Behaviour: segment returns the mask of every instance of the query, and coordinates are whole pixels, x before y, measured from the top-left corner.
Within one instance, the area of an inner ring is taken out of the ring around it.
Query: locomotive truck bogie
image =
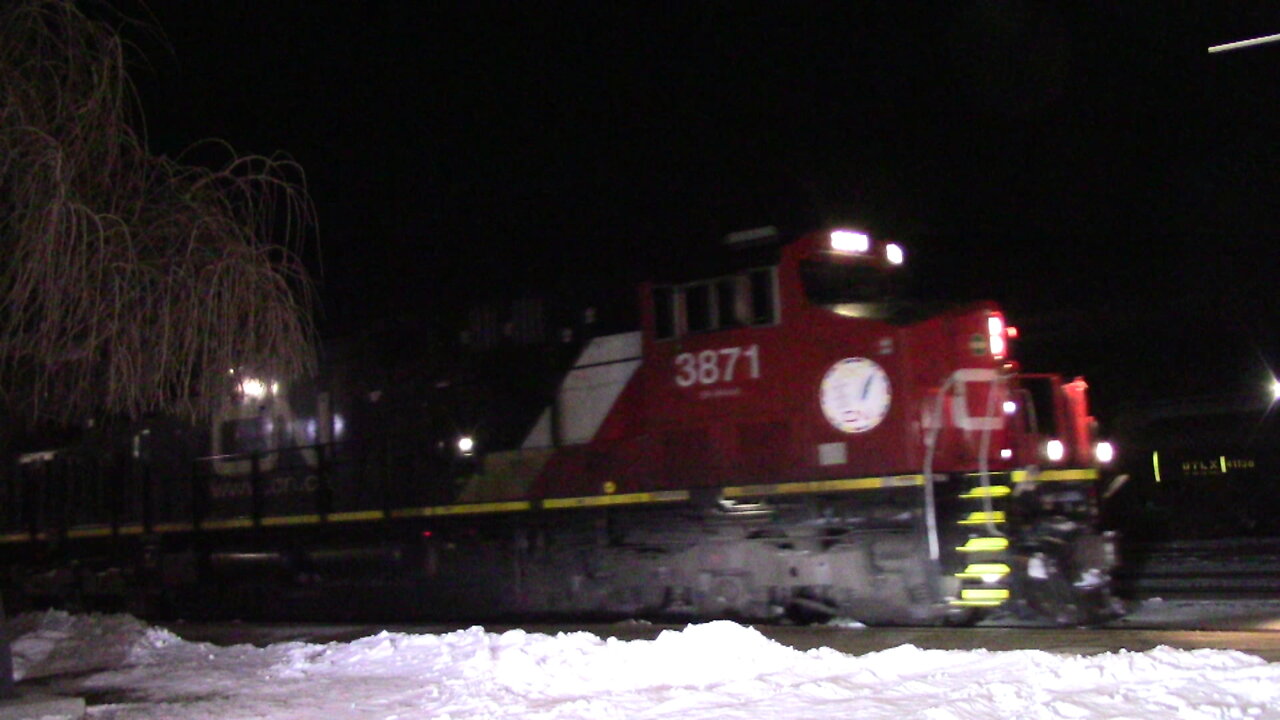
[[[406,387],[371,387],[332,372],[324,383],[240,379],[210,431],[212,456],[160,462],[171,435],[133,427],[116,456],[73,449],[26,459],[0,488],[8,500],[0,546],[15,579],[76,566],[60,585],[82,595],[86,577],[128,578],[109,586],[173,606],[283,615],[349,609],[374,600],[396,616],[464,617],[555,614],[770,620],[847,616],[874,623],[947,622],[1006,607],[1069,623],[1098,620],[1108,611],[1114,539],[1098,532],[1093,427],[1082,381],[1021,373],[1012,359],[1009,328],[994,303],[928,309],[894,297],[894,279],[905,258],[901,247],[843,228],[769,246],[761,233],[719,273],[642,284],[639,328],[613,333],[523,332],[455,347],[457,363],[432,360],[432,371]],[[533,355],[512,383],[517,340]]]

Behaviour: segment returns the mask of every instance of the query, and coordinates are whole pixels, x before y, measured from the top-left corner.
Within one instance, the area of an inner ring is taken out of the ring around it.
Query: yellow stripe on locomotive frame
[[[280,527],[472,515],[683,502],[690,501],[691,493],[686,490],[673,490],[543,499],[539,501],[522,500],[396,508],[388,510],[358,510],[325,514],[269,515],[256,519],[247,516],[205,519],[197,523],[177,521],[154,524],[150,532],[159,534],[233,530],[257,527]],[[923,473],[812,481],[726,486],[719,489],[723,499],[755,498],[782,495],[839,493],[924,486]],[[1010,492],[1007,485],[1000,483],[1095,481],[1101,476],[1097,469],[1083,468],[989,473],[992,484],[967,491],[963,498],[1002,497]],[[84,539],[146,534],[146,529],[140,523],[127,523],[114,528],[99,525],[70,527],[66,532],[67,539]],[[959,521],[962,525],[1004,521],[1001,513],[971,513]],[[27,543],[33,539],[29,532],[12,532],[0,535],[0,544]],[[48,535],[42,532],[34,539],[43,541]],[[978,473],[968,473],[966,477],[978,477]]]

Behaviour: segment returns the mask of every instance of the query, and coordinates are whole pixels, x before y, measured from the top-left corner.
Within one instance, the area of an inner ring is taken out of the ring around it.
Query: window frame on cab
[[[655,341],[667,341],[689,336],[749,327],[766,327],[778,325],[781,315],[781,300],[777,265],[752,267],[732,273],[681,283],[665,283],[652,286],[649,301],[653,312]],[[696,312],[700,317],[694,323],[690,311]]]

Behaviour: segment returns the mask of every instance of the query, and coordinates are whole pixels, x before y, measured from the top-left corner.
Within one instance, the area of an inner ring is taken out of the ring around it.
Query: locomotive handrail
[[[936,498],[932,480],[932,466],[939,436],[943,427],[943,406],[946,398],[959,382],[954,374],[946,379],[940,387],[935,399],[933,411],[929,419],[929,430],[924,439],[926,450],[922,472],[926,480],[924,494],[927,538],[931,560],[937,561],[940,557],[940,550],[936,514]],[[990,473],[989,462],[990,438],[994,428],[987,422],[980,427],[981,435],[979,450],[979,470],[980,482],[984,488],[990,489]],[[997,372],[992,375],[984,419],[992,417],[998,387],[1003,383],[1008,380]],[[993,535],[1003,537],[1004,533],[990,520],[994,506],[989,493],[983,493],[983,509],[988,531]]]
[[[934,403],[934,412],[930,420],[929,432],[924,438],[926,449],[922,472],[924,480],[925,521],[930,560],[935,562],[940,559],[940,547],[936,515],[936,500],[932,472],[932,466],[938,438],[942,425],[942,407],[945,396],[955,382],[954,377],[948,376],[940,387]]]
[[[978,459],[980,482],[983,489],[982,500],[983,510],[987,519],[986,525],[987,529],[993,536],[1005,537],[1004,533],[997,528],[990,518],[994,517],[994,506],[990,491],[990,479],[989,456],[991,434],[995,431],[990,424],[985,424],[982,429],[982,433],[979,444],[979,455]],[[987,402],[984,417],[990,418],[995,409],[995,404],[998,388],[1007,382],[1007,377],[996,373],[991,382],[991,389],[988,393]]]

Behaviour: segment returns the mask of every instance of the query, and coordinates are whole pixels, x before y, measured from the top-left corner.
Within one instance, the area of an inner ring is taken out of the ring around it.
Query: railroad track
[[[1133,598],[1161,597],[1166,598],[1236,599],[1280,598],[1280,538],[1231,538],[1225,539],[1134,544],[1126,548],[1122,565],[1115,574],[1119,594]]]

